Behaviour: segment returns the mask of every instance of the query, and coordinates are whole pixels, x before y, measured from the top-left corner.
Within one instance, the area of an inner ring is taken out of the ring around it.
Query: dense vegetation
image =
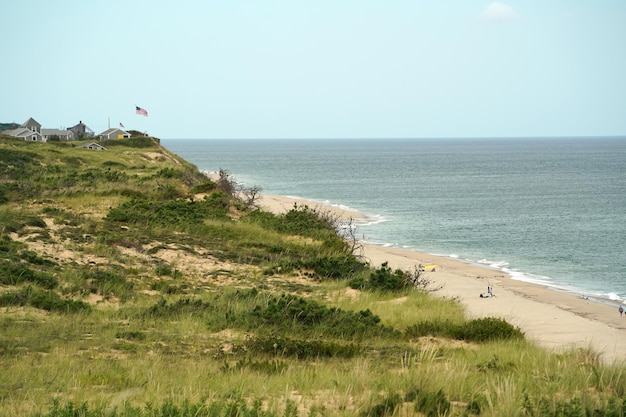
[[[622,367],[603,365],[593,352],[578,349],[555,355],[526,341],[521,330],[498,318],[467,319],[457,302],[431,296],[419,271],[393,270],[386,264],[374,269],[360,258],[348,240],[339,235],[342,221],[318,210],[298,205],[282,216],[258,210],[253,203],[256,190],[246,194],[227,174],[214,182],[185,161],[160,146],[158,140],[143,137],[106,143],[107,151],[89,151],[79,142],[32,143],[0,137],[0,367],[0,416],[406,416],[624,416],[626,412],[626,376]]]

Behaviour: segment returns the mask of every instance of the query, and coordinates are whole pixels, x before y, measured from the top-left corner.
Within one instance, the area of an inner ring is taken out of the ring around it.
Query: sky
[[[0,47],[3,59],[0,68],[0,123],[23,123],[31,116],[46,128],[66,128],[82,121],[97,133],[121,125],[162,138],[381,138],[626,136],[626,0],[507,0],[500,2],[473,0],[264,0],[106,0],[22,0],[0,2]],[[147,110],[148,117],[135,114],[135,105]]]

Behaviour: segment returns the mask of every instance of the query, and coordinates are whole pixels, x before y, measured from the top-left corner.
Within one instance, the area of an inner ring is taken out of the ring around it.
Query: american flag
[[[119,122],[120,128],[125,128],[125,125],[124,127],[123,123],[120,122],[120,124]]]
[[[144,109],[140,107],[136,106],[136,114],[148,117],[148,112]]]

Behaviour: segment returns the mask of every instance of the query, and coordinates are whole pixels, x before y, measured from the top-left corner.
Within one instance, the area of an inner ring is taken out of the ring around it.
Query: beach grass
[[[427,290],[397,283],[405,274],[360,263],[324,216],[298,205],[284,215],[254,211],[212,186],[193,167],[156,145],[143,148],[117,143],[107,152],[87,152],[76,146],[21,143],[2,138],[1,196],[6,200],[0,206],[0,267],[3,271],[0,300],[0,416],[264,416],[533,416],[624,415],[626,376],[622,366],[603,363],[591,349],[573,349],[555,354],[527,340],[521,330],[498,318],[470,319],[457,299],[432,296]],[[189,191],[201,183],[204,190],[216,190],[208,199]]]

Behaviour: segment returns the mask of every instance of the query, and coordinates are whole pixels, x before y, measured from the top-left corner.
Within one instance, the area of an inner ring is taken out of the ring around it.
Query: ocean
[[[236,140],[164,139],[162,145],[204,171],[226,170],[245,186],[260,186],[264,193],[305,198],[323,203],[341,206],[365,213],[369,220],[358,225],[358,235],[368,242],[436,254],[501,270],[515,279],[537,283],[592,298],[617,302],[626,301],[626,138],[583,138],[421,139],[242,139]]]

